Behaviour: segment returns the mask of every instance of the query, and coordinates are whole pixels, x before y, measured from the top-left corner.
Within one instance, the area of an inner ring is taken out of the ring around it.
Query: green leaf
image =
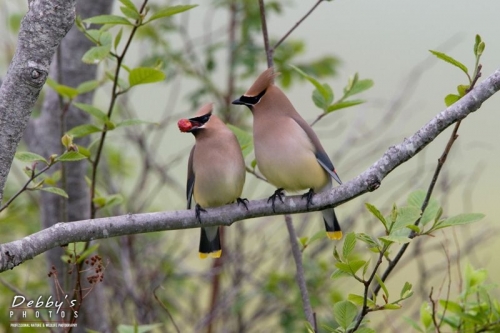
[[[379,248],[379,244],[378,243],[375,239],[368,235],[364,233],[357,233],[356,236],[357,239],[365,243],[371,248]]]
[[[326,111],[328,104],[325,99],[317,89],[315,89],[312,94],[312,99],[315,105],[319,108]]]
[[[365,102],[364,100],[358,100],[360,99],[356,100],[351,100],[347,101],[337,102],[329,106],[328,107],[326,111],[328,113],[339,110],[340,109],[346,108],[361,104]]]
[[[112,34],[108,31],[100,31],[99,40],[100,45],[105,46],[105,45],[109,45],[111,49],[111,45],[113,40]]]
[[[420,219],[420,224],[424,226],[429,222],[434,220],[438,213],[441,207],[438,202],[432,195],[425,210]],[[411,193],[408,197],[407,201],[408,205],[419,208],[419,210],[422,206],[426,196],[426,192],[422,190],[418,190]]]
[[[448,108],[450,106],[459,100],[461,97],[457,95],[453,94],[448,94],[445,98],[445,104]]]
[[[96,46],[91,48],[83,55],[82,60],[84,63],[91,64],[96,64],[103,60],[107,57],[110,52],[111,48],[111,45],[104,45],[102,46]]]
[[[478,57],[481,56],[484,51],[485,47],[485,43],[483,42],[479,43],[479,45],[477,51],[477,55]]]
[[[421,230],[418,226],[411,224],[410,225],[406,225],[406,229],[407,228],[418,234],[419,232],[420,234]]]
[[[106,206],[110,206],[109,207],[117,205],[123,203],[124,200],[122,195],[120,194],[113,194],[115,195],[108,196],[107,199]]]
[[[83,94],[94,90],[98,87],[99,87],[100,83],[98,80],[89,80],[91,81],[86,81],[78,85],[79,86],[75,89],[77,90],[79,94]]]
[[[191,9],[198,6],[199,5],[178,5],[174,6],[170,6],[163,8],[156,12],[149,18],[148,22],[150,22],[157,19],[171,16]]]
[[[352,276],[351,266],[350,268],[349,264],[342,262],[336,262],[335,265],[338,269],[346,273],[347,273]]]
[[[62,85],[57,85],[56,91],[59,95],[70,98],[70,99],[74,99],[79,93],[77,89],[68,86]]]
[[[77,89],[64,85],[59,84],[53,80],[49,78],[47,80],[47,84],[56,92],[60,95],[64,97],[67,97],[71,99],[75,98],[79,93]]]
[[[396,243],[402,244],[407,243],[411,241],[411,239],[405,236],[395,235],[390,235],[388,236],[383,236],[378,238],[378,239],[386,242],[387,244]]]
[[[82,137],[96,132],[100,132],[102,130],[97,127],[93,125],[89,124],[85,124],[83,125],[77,126],[71,129],[67,132],[68,135],[72,135],[74,137]]]
[[[442,307],[451,313],[460,314],[464,312],[464,310],[461,305],[455,302],[448,300],[439,300],[439,302],[441,306]]]
[[[114,40],[114,49],[117,50],[117,48],[121,40],[123,32],[123,28],[120,28],[120,29],[116,36]]]
[[[405,299],[411,296],[412,290],[412,284],[406,281],[400,293],[400,297],[401,299]]]
[[[374,84],[373,80],[369,79],[364,79],[362,80],[358,80],[354,82],[352,86],[347,92],[344,97],[344,99],[348,97],[365,91],[372,87]]]
[[[360,295],[353,294],[349,294],[348,296],[348,300],[355,304],[359,306],[363,306],[364,302],[364,297]],[[371,299],[367,298],[367,306],[372,308],[376,306],[376,305]]]
[[[388,230],[388,225],[386,220],[379,210],[373,205],[369,203],[365,203],[365,207],[376,217],[381,221],[385,228],[387,232]]]
[[[90,255],[98,249],[100,244],[98,243],[96,243],[81,253],[79,254],[79,258],[77,259],[77,263],[81,263],[82,262]]]
[[[357,308],[351,301],[347,301],[336,302],[333,308],[333,313],[336,321],[342,328],[347,329],[351,323],[355,318],[357,314]]]
[[[253,151],[253,140],[252,135],[248,132],[241,129],[233,125],[229,124],[227,124],[227,126],[235,135],[241,148],[243,156],[245,157]]]
[[[346,272],[339,269],[338,269],[334,271],[330,277],[332,279],[337,279],[343,277],[349,277],[353,275],[351,274]]]
[[[161,71],[153,68],[143,67],[138,67],[140,68],[135,68],[130,71],[129,77],[129,81],[130,87],[142,84],[152,83],[162,81],[165,79],[165,74]]]
[[[85,159],[87,159],[87,157],[86,156],[75,151],[69,151],[67,152],[66,152],[56,158],[56,161],[65,162],[77,161]]]
[[[412,319],[408,317],[403,317],[404,320],[408,323],[416,330],[422,333],[425,333],[425,331],[419,326],[417,322]]]
[[[251,163],[252,170],[253,168],[254,170],[257,165],[257,163],[256,159],[253,159]]]
[[[462,97],[467,94],[467,90],[469,89],[470,85],[458,85],[457,87],[457,91],[460,97]]]
[[[136,11],[138,10],[133,10],[127,7],[123,6],[121,7],[120,8],[121,12],[127,17],[132,19],[135,20],[139,20],[140,18],[140,14]]]
[[[133,119],[128,119],[124,120],[117,124],[116,123],[116,127],[119,127],[132,126],[145,124],[146,125],[158,125],[158,123],[149,121],[141,120],[142,119],[131,118]]]
[[[134,4],[131,0],[119,0],[123,5],[131,10],[132,10],[138,13],[138,11]]]
[[[146,333],[151,331],[157,328],[159,328],[163,326],[163,324],[159,324],[139,325],[133,325],[135,326],[121,324],[117,327],[118,333]]]
[[[484,218],[485,215],[480,213],[464,213],[466,214],[461,214],[447,219],[439,222],[436,225],[432,230],[436,230],[452,226],[459,225],[469,224],[480,220]]]
[[[105,122],[109,120],[107,115],[101,110],[91,105],[82,103],[73,103],[76,107],[85,112],[102,121],[103,122]]]
[[[67,198],[69,198],[68,194],[62,189],[61,188],[53,187],[42,187],[38,189],[40,190],[51,193]]]
[[[420,320],[426,329],[430,327],[432,324],[432,317],[430,309],[428,304],[427,303],[423,303],[420,309]]]
[[[344,240],[343,249],[343,256],[344,258],[348,258],[349,255],[355,247],[356,243],[356,235],[352,232],[348,234],[347,235]]]
[[[322,84],[323,89],[319,90],[320,89],[315,89],[313,92],[313,100],[318,107],[325,110],[330,103],[332,103],[334,97],[333,92],[331,88],[328,84],[324,83],[326,84]],[[319,103],[320,105],[317,104]]]
[[[382,280],[378,275],[379,274],[375,274],[375,278],[382,289],[387,300],[389,299],[389,293],[387,288]]]
[[[326,234],[325,234],[324,230],[319,230],[321,231],[317,231],[312,237],[310,237],[308,244],[311,244],[317,240],[325,238]]]
[[[475,39],[474,49],[473,49],[474,51],[474,53],[477,57],[478,55],[478,49],[479,45],[481,42],[482,41],[480,35],[476,34]]]
[[[96,197],[91,201],[100,208],[104,206],[106,203],[106,198],[104,197],[98,196],[100,197]]]
[[[461,69],[464,73],[468,74],[468,70],[467,67],[460,62],[453,58],[441,52],[430,50],[429,51],[440,59],[453,65]]]
[[[471,288],[475,286],[479,285],[485,281],[487,277],[487,271],[484,269],[480,269],[476,270],[468,263],[465,270],[466,291],[469,293]]]
[[[37,154],[29,152],[16,152],[15,154],[15,158],[23,162],[31,162],[40,161],[46,163],[44,164],[48,164],[47,160],[43,157]]]
[[[352,274],[356,274],[358,270],[364,266],[365,266],[366,262],[367,261],[361,260],[351,260],[353,261],[349,261],[348,264],[349,268],[352,273]]]
[[[91,157],[91,153],[90,152],[87,148],[83,146],[77,145],[78,151],[81,154],[87,158],[90,158]]]
[[[314,78],[310,76],[297,67],[292,65],[288,65],[300,74],[315,86],[319,93],[324,99],[326,101],[331,100],[329,101],[333,100],[333,92],[331,88],[326,84],[322,84]]]
[[[357,328],[356,333],[376,333],[376,331],[368,327],[362,327],[358,329]],[[326,0],[329,1],[333,1],[331,0]]]
[[[126,25],[133,25],[130,21],[123,17],[115,15],[101,15],[93,17],[83,20],[83,22],[94,24],[111,24],[115,25],[119,24]]]
[[[402,308],[402,306],[398,304],[386,304],[381,308],[388,310],[398,310]]]
[[[414,224],[418,219],[421,215],[421,211],[420,208],[415,207],[411,206],[405,206],[407,207],[402,207],[398,209],[398,214],[395,222],[391,230],[392,231],[393,231],[405,228],[408,225]]]

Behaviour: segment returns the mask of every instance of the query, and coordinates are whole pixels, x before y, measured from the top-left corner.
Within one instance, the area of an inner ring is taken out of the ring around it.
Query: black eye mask
[[[267,90],[264,90],[256,96],[247,96],[243,95],[238,99],[232,102],[232,104],[239,105],[243,105],[252,106],[258,103],[260,100],[264,95],[266,91]]]

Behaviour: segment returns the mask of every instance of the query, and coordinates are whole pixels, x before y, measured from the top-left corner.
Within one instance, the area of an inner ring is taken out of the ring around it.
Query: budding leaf
[[[440,59],[453,65],[461,69],[464,73],[468,74],[468,70],[466,66],[460,62],[453,58],[441,52],[430,50],[429,51]]]
[[[68,194],[62,189],[61,188],[53,187],[42,187],[38,189],[47,192],[49,192],[67,198],[69,198]]]
[[[47,160],[43,157],[37,154],[29,152],[16,152],[15,154],[15,158],[23,162],[31,162],[40,161],[46,163],[44,164],[48,164]]]

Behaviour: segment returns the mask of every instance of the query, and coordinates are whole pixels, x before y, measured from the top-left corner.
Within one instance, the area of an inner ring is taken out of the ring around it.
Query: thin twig
[[[433,287],[431,287],[431,290],[429,296],[428,296],[432,306],[431,305],[432,315],[431,313],[432,320],[434,324],[436,332],[439,333],[440,333],[440,331],[439,324],[438,324],[436,316],[437,316],[436,309],[436,303],[432,296],[433,294]]]
[[[107,115],[110,120],[114,107],[115,103],[119,94],[118,87],[119,74],[120,72],[122,63],[133,38],[138,28],[140,27],[141,19],[138,19],[131,32],[124,48],[120,56],[117,57],[117,61],[115,73],[113,82],[111,99],[107,114]],[[107,125],[104,125],[102,130],[100,139],[95,158],[92,164],[92,172],[90,189],[91,201],[90,199],[91,207],[91,218],[95,218],[97,210],[97,208],[93,200],[95,196],[96,187],[96,183],[97,169],[99,163],[105,140],[107,132]],[[139,12],[140,14],[144,13],[148,0],[144,0]]]
[[[7,208],[18,196],[28,189],[28,185],[38,177],[52,167],[55,163],[50,163],[45,167],[37,173],[35,175],[35,169],[36,163],[35,163],[32,168],[32,174],[30,178],[19,191],[14,194],[4,205],[0,207],[0,212]]]
[[[268,34],[266,18],[264,0],[259,0],[260,13],[262,30],[263,34],[263,38],[265,47],[268,68],[273,67],[273,50],[270,49],[269,39]]]
[[[285,214],[285,220],[289,235],[291,247],[292,254],[295,262],[296,270],[296,279],[301,295],[303,305],[303,309],[307,320],[311,325],[312,328],[316,327],[314,315],[310,301],[307,288],[302,260],[302,254],[297,240],[297,236],[292,222],[292,218],[290,214]]]
[[[161,306],[164,309],[168,316],[175,328],[177,332],[178,333],[180,333],[180,331],[173,318],[173,317],[168,309],[165,305],[158,297],[156,294],[157,289],[161,286],[157,286],[154,290],[153,293],[154,297],[156,300]]]
[[[307,18],[318,6],[323,0],[318,0],[312,8],[287,32],[274,46],[271,51],[271,54],[275,52],[274,51],[278,46],[282,44],[287,37]],[[258,0],[261,1],[263,0]]]
[[[358,329],[361,324],[364,317],[369,311],[367,304],[368,298],[373,299],[374,293],[369,296],[369,290],[376,273],[381,264],[382,264],[384,255],[387,250],[385,246],[379,254],[379,257],[375,266],[368,280],[363,281],[364,286],[363,305],[361,310],[358,314],[356,318],[356,322],[353,328],[347,332],[354,332]]]
[[[445,162],[453,144],[458,137],[457,132],[460,126],[461,120],[459,120],[455,125],[454,129],[446,146],[440,158],[438,159],[438,163],[432,179],[421,207],[421,211],[424,212],[430,200],[433,191],[436,184],[442,168]],[[391,261],[381,277],[382,281],[385,281],[398,263],[404,254],[410,243],[405,243],[398,252],[394,259]],[[374,289],[375,296],[380,290],[382,286],[378,285]],[[416,233],[412,231],[408,237],[412,240],[416,235]],[[418,225],[420,221],[420,217],[415,223],[415,225]]]
[[[246,172],[247,172],[253,175],[258,179],[263,181],[267,182],[269,181],[255,171],[255,169],[251,169],[250,167],[246,166],[245,169],[246,167]]]

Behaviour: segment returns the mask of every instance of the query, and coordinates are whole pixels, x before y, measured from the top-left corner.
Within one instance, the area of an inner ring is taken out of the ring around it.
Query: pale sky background
[[[292,38],[306,39],[307,54],[302,59],[311,59],[321,55],[331,54],[342,59],[338,77],[328,82],[339,95],[349,76],[358,71],[361,78],[371,78],[375,83],[374,87],[359,97],[369,101],[361,106],[332,115],[316,128],[327,151],[331,157],[346,138],[359,135],[359,122],[376,123],[383,113],[402,92],[403,86],[409,81],[417,79],[410,71],[427,59],[432,59],[428,49],[443,51],[464,63],[471,71],[474,64],[473,47],[475,34],[480,34],[487,45],[482,59],[484,79],[500,67],[500,29],[499,25],[500,1],[496,0],[422,0],[418,1],[398,0],[338,0],[324,3],[293,33]],[[464,194],[470,192],[470,183],[456,183],[452,198],[446,202],[445,213],[451,215],[467,212],[481,212],[486,214],[486,222],[459,228],[459,235],[474,234],[474,228],[489,228],[498,230],[500,187],[499,177],[500,161],[499,132],[500,93],[485,102],[483,107],[464,120],[459,131],[459,137],[445,166],[451,175],[463,175],[464,182],[472,180],[478,184],[472,188],[470,203]],[[404,138],[411,135],[445,107],[443,99],[448,93],[456,93],[456,85],[467,83],[465,75],[458,69],[442,61],[428,61],[414,89],[400,108],[397,120],[392,126],[380,129],[380,136],[387,135],[394,140],[378,151],[380,157],[390,144],[399,144]],[[377,197],[390,197],[392,190],[405,175],[421,164],[417,156],[395,171],[383,181],[381,188],[375,192],[356,199],[338,208],[339,217],[346,217],[350,209],[355,209],[364,202],[387,203]],[[165,86],[149,85],[137,89],[132,96],[132,103],[142,110],[141,117],[155,122],[164,106]],[[312,0],[284,1],[285,15],[271,17],[268,24],[270,35],[281,37],[316,1]],[[425,166],[420,173],[421,179],[415,181],[416,187],[427,188],[435,168],[435,163],[443,150],[451,132],[451,127],[425,149]],[[319,112],[311,100],[312,86],[305,83],[286,93],[306,120],[311,121]],[[166,160],[192,145],[194,140],[171,127],[167,136],[168,146],[176,151],[164,151]],[[348,181],[369,167],[373,161],[364,165],[349,165],[347,160],[333,161],[343,181]],[[481,256],[493,281],[499,282],[500,267],[492,260],[491,252],[500,250],[500,246],[491,241]],[[195,21],[203,19],[212,2],[205,0],[198,0],[200,6],[190,12],[193,37],[202,33],[202,24],[196,26]],[[252,192],[251,198],[262,198],[272,193],[269,186]],[[340,135],[330,135],[337,121],[347,126]],[[187,153],[185,162],[179,164],[177,172],[184,182]],[[188,104],[184,99],[175,113],[187,112]],[[183,209],[184,203],[180,202],[169,209]],[[480,164],[482,172],[473,175]],[[0,29],[5,30],[5,23],[0,21]],[[228,18],[220,15],[220,23]],[[6,68],[1,68],[0,75],[4,75]],[[141,51],[135,48],[135,58]],[[5,37],[0,33],[0,41]]]

